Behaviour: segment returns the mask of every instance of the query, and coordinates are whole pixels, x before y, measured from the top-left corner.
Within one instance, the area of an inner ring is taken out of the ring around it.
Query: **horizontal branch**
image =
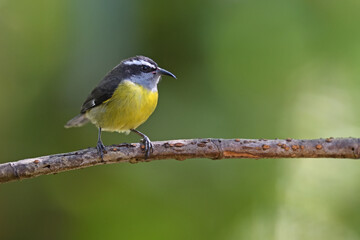
[[[133,163],[157,160],[170,159],[184,160],[191,158],[228,159],[229,158],[250,158],[254,159],[267,158],[345,158],[358,159],[360,155],[360,139],[356,138],[329,138],[325,139],[301,140],[290,139],[282,140],[278,139],[272,140],[259,139],[255,140],[249,139],[199,139],[177,140],[153,142],[154,150],[149,158],[145,160],[143,150],[139,144],[125,144],[110,146],[106,147],[107,151],[102,161],[94,148],[90,148],[73,152],[39,157],[0,164],[0,183],[36,177],[42,175],[53,174],[65,171],[88,167],[97,165],[124,162],[128,162]]]

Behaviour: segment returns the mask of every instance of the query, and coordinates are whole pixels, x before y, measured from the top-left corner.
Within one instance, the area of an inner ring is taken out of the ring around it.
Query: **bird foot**
[[[153,152],[153,145],[149,138],[147,136],[143,136],[145,137],[141,140],[142,145],[143,143],[144,148],[143,148],[145,152],[145,159],[149,158],[151,152]]]
[[[107,154],[106,148],[102,142],[100,141],[98,141],[97,144],[97,151],[100,156],[102,161],[103,161],[103,157],[106,152]]]

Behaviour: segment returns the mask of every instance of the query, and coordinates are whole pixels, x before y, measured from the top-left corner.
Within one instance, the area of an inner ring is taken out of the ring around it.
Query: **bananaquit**
[[[92,91],[83,104],[79,115],[67,122],[66,128],[83,126],[89,121],[98,127],[98,132],[97,151],[102,159],[106,149],[101,140],[101,131],[120,132],[128,133],[131,131],[139,135],[143,138],[141,141],[144,145],[145,153],[145,158],[149,157],[152,146],[150,139],[144,134],[135,129],[146,121],[156,108],[158,97],[158,91],[157,86],[162,75],[167,75],[176,78],[174,74],[159,67],[152,59],[142,56],[135,56],[124,60],[110,71]]]

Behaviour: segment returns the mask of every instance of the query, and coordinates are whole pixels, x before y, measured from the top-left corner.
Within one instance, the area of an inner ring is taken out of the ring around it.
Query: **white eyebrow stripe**
[[[124,64],[129,65],[146,65],[152,68],[156,68],[156,66],[146,61],[142,60],[128,60],[130,61],[125,61]]]

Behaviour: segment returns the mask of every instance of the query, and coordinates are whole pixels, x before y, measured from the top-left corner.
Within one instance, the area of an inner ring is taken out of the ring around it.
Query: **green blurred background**
[[[177,75],[178,81],[166,77],[159,86],[160,96],[158,108],[149,120],[139,128],[153,140],[210,137],[233,138],[282,138],[355,137],[360,135],[359,107],[360,71],[360,2],[352,0],[337,1],[331,0],[272,0],[215,0],[207,1],[195,0],[171,1],[109,0],[103,1],[87,0],[0,0],[0,139],[1,162],[77,150],[96,145],[97,131],[93,125],[75,129],[64,129],[63,125],[78,112],[85,97],[106,73],[123,59],[139,54],[151,57],[161,66]],[[96,167],[0,185],[0,239],[230,239],[360,239],[360,167],[356,160],[242,160],[234,159],[221,161],[191,160],[180,162],[174,160],[135,164],[119,164]],[[103,133],[104,144],[140,141],[137,136],[112,133]]]

